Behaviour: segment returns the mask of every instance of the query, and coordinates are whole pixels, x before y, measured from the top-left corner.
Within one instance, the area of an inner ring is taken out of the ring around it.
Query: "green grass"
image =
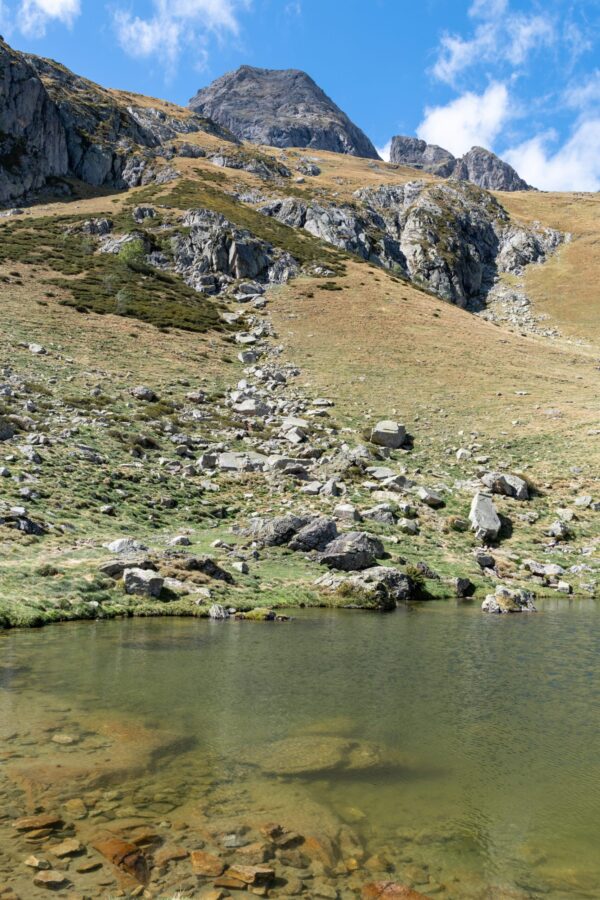
[[[37,219],[35,223],[18,222],[3,228],[0,249],[0,263],[18,262],[28,265],[48,266],[65,277],[46,278],[44,283],[61,289],[68,295],[59,302],[83,312],[106,313],[138,319],[161,328],[176,328],[198,332],[227,330],[214,303],[185,284],[181,278],[145,265],[141,260],[138,245],[120,255],[97,253],[94,240],[72,229],[83,220],[71,217]]]

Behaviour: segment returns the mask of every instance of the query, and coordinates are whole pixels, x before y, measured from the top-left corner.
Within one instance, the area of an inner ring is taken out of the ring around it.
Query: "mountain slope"
[[[425,141],[405,136],[396,136],[391,139],[390,161],[398,165],[411,166],[441,177],[451,177],[456,179],[469,181],[487,190],[510,191],[532,190],[530,186],[524,181],[510,165],[502,160],[494,153],[481,147],[474,147],[462,157],[457,159],[451,153],[436,145],[429,145]]]
[[[181,135],[201,131],[235,142],[235,138],[221,127],[183,109],[159,102],[155,107],[149,107],[144,99],[137,103],[134,97],[107,90],[73,73],[57,62],[18,52],[0,40],[0,204],[21,202],[48,188],[57,193],[69,194],[67,179],[74,178],[94,187],[123,188],[144,182],[156,176],[168,155],[165,143]]]
[[[193,110],[214,120],[225,126],[241,139],[277,147],[302,147],[325,150],[374,159],[379,158],[374,146],[366,136],[305,72],[297,70],[272,70],[243,66],[234,72],[227,73],[199,91],[189,102]]]

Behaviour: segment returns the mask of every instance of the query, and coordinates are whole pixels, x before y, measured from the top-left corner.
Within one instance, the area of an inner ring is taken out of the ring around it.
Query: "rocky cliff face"
[[[3,42],[0,42],[0,202],[8,203],[42,187],[50,177],[64,175],[67,170],[67,144],[65,134],[56,105],[52,102],[44,86],[25,57],[15,52]]]
[[[296,70],[272,70],[242,66],[237,71],[226,74],[198,92],[190,102],[190,108],[225,126],[239,138],[256,143],[280,147],[308,147],[375,159],[379,158],[375,148],[368,138],[316,84],[306,73]]]
[[[294,198],[272,201],[261,208],[262,212],[292,227],[301,228],[326,241],[375,263],[402,273],[413,282],[427,288],[442,298],[463,307],[486,296],[499,272],[520,273],[527,264],[544,260],[563,241],[563,235],[553,230],[539,227],[526,228],[515,225],[499,202],[487,192],[470,184],[457,182],[429,184],[418,181],[398,186],[384,186],[356,191],[354,205],[339,206],[311,203]]]
[[[417,138],[402,136],[395,136],[392,140],[390,155],[390,162],[397,164],[420,169],[442,177],[449,177],[454,170],[456,159],[451,153],[436,145],[429,145],[424,141]]]
[[[0,204],[10,204],[31,196],[49,185],[52,179],[74,177],[94,186],[127,187],[149,179],[157,157],[169,155],[164,143],[183,133],[203,130],[236,141],[226,130],[196,115],[181,117],[169,116],[163,110],[127,105],[116,95],[73,73],[56,62],[14,51],[5,43],[0,41]]]
[[[455,158],[449,151],[416,138],[397,136],[392,139],[390,154],[390,162],[416,168],[441,177],[451,177],[457,180],[468,181],[488,190],[513,191],[520,191],[532,189],[509,164],[490,151],[480,147],[474,147],[460,159]]]

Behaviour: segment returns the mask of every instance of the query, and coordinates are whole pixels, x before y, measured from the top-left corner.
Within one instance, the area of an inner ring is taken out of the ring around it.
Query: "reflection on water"
[[[75,744],[59,746],[61,754],[68,750],[65,782],[53,782],[64,798],[83,786],[77,764],[97,771],[99,784],[117,780],[122,794],[113,804],[114,815],[176,816],[201,805],[204,817],[234,824],[258,815],[267,820],[287,814],[296,827],[345,828],[362,847],[363,882],[385,872],[431,897],[600,897],[600,756],[599,615],[593,601],[548,602],[536,616],[485,617],[476,609],[434,604],[389,615],[315,611],[303,613],[288,625],[165,619],[74,625],[0,637],[0,721],[18,751],[9,755],[3,787],[17,815],[23,813],[27,790],[51,791],[52,780],[39,774],[39,767],[58,747],[39,736],[76,728]],[[341,896],[355,896],[353,886],[339,872]],[[0,870],[8,871],[15,860],[0,853]],[[101,806],[101,821],[112,813]],[[29,766],[26,786],[21,771]]]

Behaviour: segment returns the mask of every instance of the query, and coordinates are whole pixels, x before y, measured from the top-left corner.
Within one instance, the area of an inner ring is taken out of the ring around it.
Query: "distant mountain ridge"
[[[190,109],[228,128],[238,138],[252,142],[282,148],[295,146],[330,151],[379,160],[377,150],[369,139],[305,72],[293,69],[277,70],[242,66],[235,71],[227,73],[199,91],[190,101]]]
[[[487,190],[514,191],[532,190],[533,188],[525,182],[511,166],[492,152],[482,147],[474,147],[461,158],[457,158],[450,152],[436,145],[431,145],[420,139],[406,136],[396,136],[391,139],[390,162],[416,168],[444,178],[452,177],[458,180],[471,182]]]

